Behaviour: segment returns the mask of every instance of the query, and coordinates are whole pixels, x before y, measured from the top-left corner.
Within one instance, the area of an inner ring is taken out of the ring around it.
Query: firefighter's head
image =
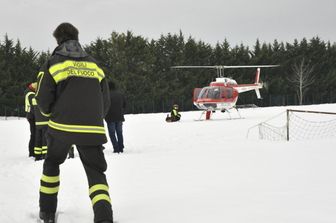
[[[27,84],[27,86],[30,90],[35,92],[37,87],[37,83],[35,82],[33,83],[31,83]]]
[[[53,33],[54,38],[55,37],[58,44],[59,45],[68,40],[77,40],[78,42],[78,35],[79,33],[77,28],[71,24],[69,23],[61,23],[55,30]]]

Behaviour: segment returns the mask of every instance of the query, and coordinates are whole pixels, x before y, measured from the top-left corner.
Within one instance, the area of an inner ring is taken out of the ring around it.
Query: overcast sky
[[[65,0],[0,0],[0,41],[3,41],[3,37],[7,33],[11,39],[19,39],[24,47],[30,46],[36,50],[53,50],[56,44],[52,36],[53,30],[62,22],[70,22],[79,29],[79,36],[81,44],[87,44],[93,41],[98,37],[107,38],[114,31],[121,33],[130,30],[136,35],[140,35],[149,39],[158,39],[162,34],[183,32],[186,37],[191,36],[198,40],[213,44],[221,42],[226,38],[232,46],[242,43],[246,45],[253,46],[257,38],[263,42],[273,42],[275,38],[280,41],[291,42],[296,38],[300,40],[304,37],[310,39],[315,36],[319,36],[322,40],[336,42],[336,0],[193,0]]]

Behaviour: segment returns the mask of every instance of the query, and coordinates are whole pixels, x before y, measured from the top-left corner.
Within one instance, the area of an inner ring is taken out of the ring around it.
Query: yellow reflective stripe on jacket
[[[29,101],[29,96],[35,94],[34,92],[28,92],[25,97],[25,110],[26,112],[30,112],[31,106],[30,102]]]
[[[37,78],[39,81],[38,80],[37,86],[36,97],[38,95],[40,87],[40,85],[44,76],[44,71],[43,73],[42,71],[38,73]],[[42,77],[39,79],[40,75]]]
[[[55,129],[68,132],[85,133],[92,133],[105,134],[105,128],[101,126],[92,126],[78,125],[74,125],[62,124],[54,122],[50,120],[49,121],[48,126]]]
[[[51,113],[47,114],[42,112],[43,111],[40,111],[42,115],[46,117],[50,117],[51,115]]]
[[[41,75],[44,75],[44,72],[42,71],[40,71],[37,76],[37,80]]]
[[[89,189],[89,195],[90,195],[96,191],[100,190],[107,191],[108,193],[109,187],[107,185],[103,184],[97,184],[93,186]]]
[[[37,105],[37,102],[35,98],[33,98],[32,101],[32,105]]]
[[[96,205],[94,204],[97,203],[99,201],[104,200],[109,202],[110,204],[111,202],[110,197],[108,195],[104,194],[98,194],[100,195],[95,195],[97,196],[93,197],[92,201],[92,205]]]
[[[99,79],[99,83],[105,76],[103,70],[98,67],[97,64],[92,62],[78,61],[67,60],[67,61],[53,65],[49,68],[49,71],[56,83],[57,83],[68,78],[72,76],[76,77],[89,78]]]
[[[35,122],[35,125],[41,126],[42,125],[48,125],[48,121],[43,121],[45,122]]]
[[[55,183],[59,182],[60,179],[59,176],[47,176],[43,174],[41,178],[41,180],[47,183]]]
[[[50,187],[40,186],[40,192],[47,194],[53,194],[58,193],[59,189],[59,186],[55,187]]]

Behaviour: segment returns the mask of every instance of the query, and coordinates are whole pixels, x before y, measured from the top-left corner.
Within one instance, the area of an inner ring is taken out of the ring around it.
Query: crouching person
[[[167,115],[166,120],[168,122],[175,122],[180,120],[181,118],[181,114],[179,112],[179,106],[176,104],[174,104],[172,110],[169,117],[169,115]]]

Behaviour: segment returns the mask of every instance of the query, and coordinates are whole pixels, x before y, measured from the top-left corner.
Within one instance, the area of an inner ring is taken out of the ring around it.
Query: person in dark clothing
[[[109,110],[105,118],[107,125],[114,152],[115,153],[123,153],[124,146],[123,131],[123,122],[125,121],[124,116],[124,111],[126,107],[125,97],[124,96],[121,92],[117,90],[114,82],[110,81],[109,83],[110,95],[111,105]]]
[[[45,222],[51,223],[55,222],[55,215],[57,207],[57,198],[60,182],[59,174],[60,170],[59,166],[65,161],[68,153],[72,145],[76,145],[79,155],[87,176],[89,187],[89,196],[91,199],[94,215],[94,223],[113,223],[113,215],[111,201],[109,194],[109,189],[105,173],[107,169],[107,164],[104,156],[102,144],[107,143],[103,119],[107,113],[110,105],[109,91],[107,82],[103,71],[98,65],[94,58],[87,54],[82,48],[78,40],[78,29],[69,23],[62,23],[55,30],[53,34],[57,41],[58,45],[48,60],[43,66],[38,75],[38,87],[36,95],[37,103],[42,113],[49,118],[47,136],[48,152],[43,165],[43,172],[40,184],[40,218]]]
[[[166,120],[168,122],[175,122],[180,120],[181,118],[181,114],[179,112],[179,108],[177,104],[174,104],[172,110],[169,117],[169,115],[167,115]]]
[[[34,148],[35,160],[36,161],[44,159],[47,153],[47,145],[46,134],[48,126],[48,122],[49,118],[42,115],[39,108],[37,104],[37,102],[35,96],[32,100],[33,110],[34,110],[35,122],[35,144]]]
[[[28,148],[29,148],[29,157],[35,157],[34,149],[35,145],[35,119],[33,107],[32,103],[34,103],[32,101],[35,96],[35,94],[36,84],[34,87],[33,83],[29,83],[25,92],[25,106],[26,118],[29,123],[30,129],[30,136]]]

